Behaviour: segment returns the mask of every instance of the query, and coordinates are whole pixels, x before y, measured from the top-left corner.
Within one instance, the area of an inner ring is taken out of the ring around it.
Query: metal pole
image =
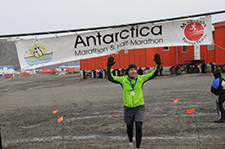
[[[3,149],[2,145],[1,132],[1,124],[0,126],[0,149]]]
[[[178,56],[177,45],[176,48],[176,65],[178,65]]]
[[[62,125],[62,149],[64,148],[64,139],[63,126],[63,121],[61,125]]]
[[[179,105],[177,101],[177,107],[178,111],[177,109],[178,115],[178,122],[180,122],[179,109]]]
[[[103,78],[106,78],[106,73],[104,69],[103,72]]]
[[[199,143],[201,143],[200,139],[199,130],[197,122],[196,114],[194,113],[196,125],[196,131],[197,129]]]

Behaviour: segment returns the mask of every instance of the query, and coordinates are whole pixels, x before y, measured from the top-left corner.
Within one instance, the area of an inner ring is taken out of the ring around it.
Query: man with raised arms
[[[113,76],[112,72],[111,71],[111,67],[115,64],[113,56],[108,58],[107,69],[107,74],[108,80],[114,83],[120,84],[123,90],[124,113],[124,122],[126,123],[127,127],[127,132],[129,140],[129,144],[130,148],[133,148],[133,127],[135,122],[136,132],[136,149],[140,149],[139,148],[141,144],[142,136],[142,126],[144,119],[144,114],[145,110],[143,94],[143,86],[145,82],[154,78],[157,74],[161,64],[161,60],[159,55],[157,53],[154,57],[154,61],[156,62],[156,65],[154,69],[151,73],[144,75],[138,75],[137,72],[137,66],[134,64],[130,64],[128,67],[128,75],[117,77],[119,76]]]

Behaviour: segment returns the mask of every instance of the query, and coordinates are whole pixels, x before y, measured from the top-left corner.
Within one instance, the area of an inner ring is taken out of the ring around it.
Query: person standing
[[[133,148],[133,130],[134,124],[135,122],[136,134],[136,148],[139,149],[140,145],[141,145],[142,135],[142,124],[143,126],[145,108],[144,104],[145,104],[143,96],[143,86],[145,82],[154,78],[158,73],[161,63],[160,55],[156,54],[154,57],[154,61],[156,62],[156,65],[154,69],[151,73],[143,75],[138,75],[137,72],[137,66],[134,64],[130,64],[128,67],[128,75],[122,76],[113,76],[111,69],[111,67],[115,64],[113,56],[108,58],[107,69],[107,76],[108,80],[114,83],[119,84],[120,84],[123,90],[124,113],[124,122],[126,123],[127,127],[127,133],[129,140],[129,144],[130,148]]]
[[[225,121],[225,111],[223,107],[223,104],[225,100],[225,81],[223,77],[221,75],[221,71],[220,69],[216,69],[213,73],[213,74],[215,78],[215,79],[212,84],[211,88],[211,92],[216,95],[216,100],[217,110],[219,118],[220,119],[213,122],[217,123],[224,123]]]

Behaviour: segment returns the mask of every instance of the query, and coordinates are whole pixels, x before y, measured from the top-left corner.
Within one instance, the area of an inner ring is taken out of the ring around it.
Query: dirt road
[[[62,143],[65,149],[128,149],[128,139],[126,133],[126,127],[123,121],[123,113],[122,90],[120,85],[114,84],[104,79],[93,79],[81,80],[78,74],[63,76],[51,76],[40,74],[19,78],[16,77],[6,82],[0,84],[0,119],[3,149],[51,149],[62,148]],[[225,124],[215,124],[213,121],[217,119],[215,98],[210,91],[210,87],[213,80],[212,74],[209,73],[205,74],[188,74],[177,76],[160,76],[144,84],[144,96],[146,105],[145,118],[143,129],[143,139],[141,148],[146,149],[190,149],[194,148],[209,149],[215,148],[220,149],[225,148]],[[55,120],[60,116],[64,116],[63,125]],[[186,114],[187,109],[195,109],[196,113]],[[52,115],[52,110],[58,110],[58,114]],[[173,102],[176,98],[180,100],[177,104]],[[0,82],[4,80],[4,78],[0,78]],[[197,131],[197,126],[199,131],[199,138]],[[197,122],[196,127],[195,115]],[[64,141],[62,142],[62,135]]]

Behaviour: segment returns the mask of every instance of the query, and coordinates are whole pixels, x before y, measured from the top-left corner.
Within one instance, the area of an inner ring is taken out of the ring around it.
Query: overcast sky
[[[50,31],[69,29],[76,29],[88,27],[99,27],[99,26],[119,24],[132,23],[143,21],[150,21],[158,19],[162,19],[204,13],[225,10],[225,0],[109,0],[39,0],[0,0],[0,35],[35,32]],[[212,18],[213,23],[216,22],[225,21],[225,14],[221,14],[219,15],[213,15]]]

